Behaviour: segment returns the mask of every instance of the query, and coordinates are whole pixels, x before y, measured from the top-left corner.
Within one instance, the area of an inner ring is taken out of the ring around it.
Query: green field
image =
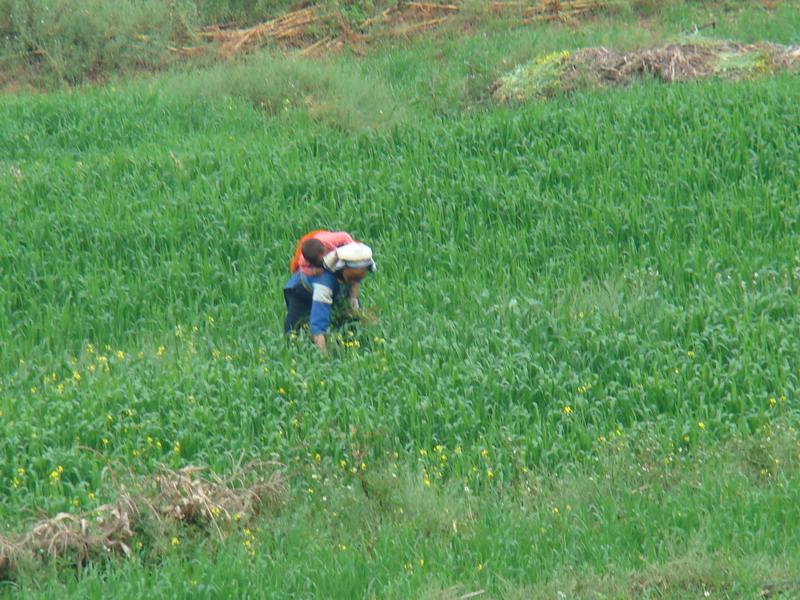
[[[715,80],[581,93],[544,103],[489,107],[467,82],[470,60],[500,60],[498,51],[469,38],[392,48],[369,58],[283,64],[271,55],[225,70],[173,74],[79,91],[6,95],[0,104],[0,344],[0,539],[18,540],[37,520],[64,512],[83,514],[117,497],[122,485],[167,467],[203,466],[223,476],[254,460],[277,460],[290,490],[281,503],[251,519],[224,524],[222,541],[208,523],[172,525],[165,540],[144,529],[135,532],[132,557],[101,557],[82,566],[24,555],[0,592],[31,597],[163,597],[438,598],[704,598],[795,597],[800,591],[800,411],[796,400],[800,383],[800,78],[788,74],[733,83]],[[362,298],[380,321],[347,329],[324,359],[306,339],[287,342],[281,332],[287,263],[298,235],[320,226],[349,231],[372,246],[380,269],[362,287]],[[630,38],[598,22],[582,33],[556,27],[550,40],[524,33],[538,51]],[[764,19],[761,38],[796,44],[782,18]],[[441,78],[422,58],[438,53],[455,69]],[[495,47],[511,51],[514,35],[502,31]],[[325,100],[310,106],[293,82]],[[753,11],[719,35],[756,21]]]

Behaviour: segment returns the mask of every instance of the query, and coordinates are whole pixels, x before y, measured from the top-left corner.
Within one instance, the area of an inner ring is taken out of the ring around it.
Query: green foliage
[[[314,121],[337,126],[347,130],[361,130],[390,125],[401,118],[404,111],[386,82],[370,76],[351,63],[337,64],[331,61],[281,57],[263,53],[243,63],[213,67],[200,71],[166,75],[153,82],[152,87],[167,87],[186,100],[223,99],[243,100],[252,106],[273,115],[286,115],[301,112]]]
[[[243,23],[252,23],[262,21],[275,16],[287,10],[291,9],[292,5],[297,3],[296,0],[195,0],[198,15],[204,23],[224,23],[232,21]]]
[[[498,86],[494,91],[495,97],[502,101],[524,101],[551,97],[562,90],[562,77],[567,67],[567,62],[571,53],[567,51],[549,53],[539,57],[529,63],[519,66],[511,72],[500,78]]]
[[[0,59],[6,66],[8,73],[13,75],[14,69],[26,71],[39,84],[77,84],[85,81],[104,77],[111,72],[136,68],[150,70],[162,67],[168,59],[167,41],[178,32],[184,33],[193,27],[194,19],[191,5],[171,2],[135,2],[131,0],[119,2],[60,0],[1,0],[0,5]]]

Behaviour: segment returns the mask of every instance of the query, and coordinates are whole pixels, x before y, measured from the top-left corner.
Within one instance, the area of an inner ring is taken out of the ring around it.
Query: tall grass
[[[405,108],[386,79],[366,72],[351,61],[309,60],[261,54],[239,64],[211,67],[203,70],[169,74],[150,83],[151,88],[168,87],[173,93],[189,100],[230,99],[238,105],[242,100],[269,115],[277,115],[294,119],[299,112],[315,122],[349,131],[363,131],[378,127],[386,128],[407,118]]]
[[[3,67],[2,84],[14,79],[31,80],[40,86],[73,84],[105,78],[109,73],[136,68],[150,70],[161,68],[169,61],[168,40],[179,30],[185,32],[194,25],[186,6],[165,2],[105,2],[99,1],[77,2],[70,0],[3,0],[0,4],[0,63]]]
[[[2,520],[19,531],[22,511],[84,511],[115,494],[102,475],[107,464],[147,474],[159,464],[202,463],[222,472],[248,458],[275,456],[286,463],[296,496],[271,535],[260,534],[265,556],[255,563],[276,574],[263,588],[320,596],[409,595],[469,584],[506,592],[544,588],[567,562],[629,586],[626,571],[669,564],[686,552],[739,569],[748,556],[762,556],[764,578],[789,567],[794,541],[775,533],[795,518],[798,357],[798,143],[797,78],[784,77],[740,84],[647,85],[510,110],[395,126],[389,131],[342,135],[337,127],[321,127],[290,111],[276,120],[237,95],[222,98],[141,88],[10,98],[0,106],[0,219],[13,225],[0,242],[0,487]],[[374,246],[381,269],[364,287],[364,299],[381,315],[379,325],[352,331],[332,357],[322,361],[308,343],[286,344],[279,333],[286,262],[298,234],[320,225],[346,229]],[[208,594],[239,589],[237,544],[231,541],[207,573]],[[123,584],[129,570],[86,578],[88,587],[143,585],[161,576],[149,570]],[[171,595],[188,564],[179,547],[167,570]],[[596,476],[623,482],[624,496],[580,482]],[[713,584],[730,591],[737,577],[712,578],[709,566],[694,589]],[[353,522],[329,519],[350,510],[364,510],[363,530]],[[674,463],[681,466],[651,482],[645,474]],[[549,480],[575,490],[546,492]],[[458,504],[465,488],[477,504]],[[580,586],[582,579],[564,575],[563,584]],[[326,564],[311,575],[302,564]],[[368,575],[377,559],[381,580]],[[557,522],[568,504],[574,517]],[[67,585],[82,595],[84,582]]]

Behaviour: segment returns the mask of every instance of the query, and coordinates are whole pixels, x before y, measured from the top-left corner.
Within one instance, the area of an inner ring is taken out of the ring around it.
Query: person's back
[[[337,248],[353,242],[353,238],[345,231],[336,232],[324,230],[318,230],[303,236],[300,240],[289,270],[293,272],[299,269],[303,273],[310,276],[319,275],[322,271],[322,260],[325,255]]]

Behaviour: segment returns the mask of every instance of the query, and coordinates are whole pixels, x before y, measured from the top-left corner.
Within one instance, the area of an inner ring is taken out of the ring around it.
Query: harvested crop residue
[[[625,52],[602,47],[592,47],[581,49],[573,53],[566,51],[540,56],[498,79],[493,85],[491,91],[496,100],[504,102],[547,98],[559,93],[600,86],[626,86],[636,81],[654,77],[667,83],[714,77],[736,80],[785,71],[800,71],[800,46],[783,46],[769,43],[743,44],[728,41],[699,40]]]
[[[470,16],[509,16],[510,23],[531,24],[557,21],[574,25],[581,19],[591,15],[619,10],[623,5],[617,0],[524,0],[494,1],[465,11],[463,3],[459,0],[452,2],[398,2],[368,17],[358,18],[348,17],[332,6],[320,3],[286,13],[271,20],[242,29],[228,28],[218,25],[206,27],[194,34],[194,39],[204,42],[198,45],[169,48],[174,52],[187,56],[198,54],[217,48],[221,55],[228,58],[252,52],[269,43],[287,50],[294,49],[304,56],[318,56],[347,47],[360,51],[365,44],[384,38],[403,38],[458,21],[459,17],[469,20]]]
[[[131,555],[137,547],[147,546],[151,551],[158,550],[179,525],[191,525],[222,538],[234,527],[248,522],[263,509],[282,501],[288,491],[279,463],[259,462],[250,464],[226,478],[211,474],[203,476],[204,468],[189,466],[176,471],[164,468],[153,476],[142,479],[131,479],[127,485],[118,485],[115,501],[83,513],[60,513],[32,524],[26,532],[14,538],[0,536],[0,580],[11,578],[19,563],[37,559],[62,561],[79,566],[109,555]]]

